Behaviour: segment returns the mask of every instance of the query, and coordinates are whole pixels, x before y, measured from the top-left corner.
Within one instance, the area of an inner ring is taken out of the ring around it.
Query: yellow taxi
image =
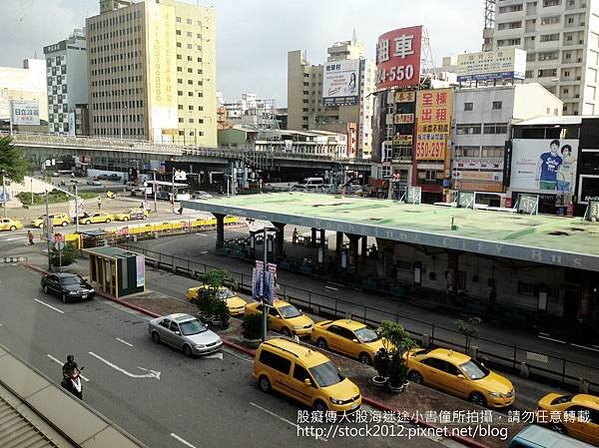
[[[117,221],[142,220],[148,219],[149,213],[147,210],[140,208],[135,209],[131,209],[126,212],[120,213],[114,215],[114,219]]]
[[[592,444],[599,445],[599,397],[587,394],[565,394],[549,393],[539,400],[538,405],[538,421],[541,423],[547,423],[551,429]],[[556,412],[559,416],[558,420],[555,418]]]
[[[273,338],[261,344],[256,353],[252,376],[258,383],[260,389],[265,392],[276,391],[314,408],[319,411],[351,412],[359,408],[363,400],[359,388],[351,381],[343,376],[335,364],[321,353],[290,339],[278,338]]]
[[[56,213],[48,215],[52,220],[53,226],[61,226],[66,227],[71,221],[70,217],[64,213]],[[43,227],[44,222],[46,215],[42,215],[36,219],[32,220],[31,225],[32,227],[41,228]]]
[[[296,335],[301,337],[304,336],[309,336],[313,329],[314,325],[314,321],[304,314],[293,305],[282,300],[276,299],[268,310],[268,328],[281,333],[286,336]],[[262,305],[258,302],[254,302],[246,305],[245,310],[245,315],[262,314]]]
[[[365,364],[371,365],[377,352],[384,347],[382,339],[371,329],[364,324],[354,320],[347,319],[333,321],[329,320],[316,323],[310,338],[319,348],[326,349],[330,349],[358,359]]]
[[[246,303],[243,299],[230,289],[223,286],[219,288],[217,297],[225,301],[229,310],[230,316],[238,316],[244,314]],[[209,287],[206,285],[201,285],[201,286],[189,288],[186,295],[188,300],[193,303],[197,302],[199,290]]]
[[[2,218],[4,219],[0,219],[0,231],[14,231],[18,229],[22,229],[23,225],[21,221],[8,218]]]
[[[88,225],[94,223],[109,223],[114,220],[114,216],[111,214],[103,212],[97,212],[79,219],[81,224]]]
[[[476,360],[465,354],[446,349],[436,348],[438,349],[413,349],[403,355],[407,363],[409,380],[421,384],[427,385],[468,400],[477,405],[495,408],[502,408],[512,405],[515,399],[515,390],[510,380],[491,371]]]

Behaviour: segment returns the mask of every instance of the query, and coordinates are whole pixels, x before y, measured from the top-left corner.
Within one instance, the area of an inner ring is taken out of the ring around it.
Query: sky
[[[338,41],[350,40],[355,27],[357,39],[366,45],[368,57],[373,58],[377,37],[385,32],[398,28],[423,24],[428,30],[433,59],[439,66],[443,56],[458,54],[467,51],[479,51],[482,43],[483,11],[483,0],[224,0],[185,0],[189,2],[215,7],[217,19],[217,87],[226,99],[237,99],[243,93],[256,93],[260,98],[276,100],[277,107],[286,106],[287,51],[304,49],[310,64],[325,63],[327,47]],[[24,58],[33,57],[43,58],[42,47],[65,39],[73,28],[83,28],[86,18],[99,13],[99,0],[0,0],[0,26],[3,46],[0,55],[0,66],[20,67]]]

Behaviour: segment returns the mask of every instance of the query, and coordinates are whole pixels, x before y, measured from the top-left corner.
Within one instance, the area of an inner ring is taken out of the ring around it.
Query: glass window
[[[280,307],[279,306],[278,310],[284,318],[292,318],[300,316],[301,314],[297,308],[295,306],[291,305],[288,305]]]
[[[177,323],[175,322],[171,322],[170,326],[170,330],[174,332],[175,332],[179,331],[179,327]]]
[[[330,385],[336,384],[344,380],[345,378],[339,371],[335,364],[330,361],[327,362],[309,369],[316,382],[318,386],[323,387],[332,386]]]
[[[456,131],[457,135],[472,135],[481,134],[481,131],[482,125],[479,123],[475,124],[458,124],[456,127]]]
[[[182,322],[180,326],[182,334],[187,336],[188,335],[193,335],[205,332],[207,329],[198,319],[195,319],[183,322]]]
[[[312,379],[309,373],[306,369],[301,366],[297,364],[295,364],[293,375],[293,378],[303,383],[305,379],[310,379],[312,382]]]
[[[376,332],[371,329],[367,327],[365,327],[355,330],[355,333],[359,340],[365,343],[373,342],[378,340],[380,338],[379,337]]]
[[[280,356],[265,349],[264,348],[261,352],[259,360],[262,363],[276,370],[285,374],[289,374],[290,369],[291,365],[291,361]]]
[[[473,109],[473,103],[471,102],[467,102],[465,103],[464,104],[464,111],[472,111]]]
[[[472,380],[476,380],[481,379],[489,375],[490,371],[485,367],[477,361],[473,359],[471,360],[461,365],[460,364],[460,368],[468,378]]]
[[[502,108],[502,101],[493,101],[492,105],[492,109],[495,110],[501,110]]]

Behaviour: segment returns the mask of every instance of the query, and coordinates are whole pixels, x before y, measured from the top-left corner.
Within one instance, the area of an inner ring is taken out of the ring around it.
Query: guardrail
[[[541,353],[529,347],[507,344],[486,338],[473,336],[468,337],[453,329],[422,320],[394,311],[356,303],[334,296],[327,295],[284,283],[279,283],[280,293],[289,302],[309,309],[321,316],[337,318],[352,316],[375,328],[384,320],[392,320],[401,324],[414,336],[433,345],[463,351],[476,352],[475,356],[502,369],[518,372],[525,368],[532,378],[537,378],[542,381],[571,388],[599,390],[599,367],[580,362],[569,360],[560,355]],[[153,251],[136,245],[125,244],[126,249],[143,254],[155,268],[165,268],[174,273],[180,273],[196,278],[212,269],[219,267],[185,258]],[[240,288],[250,292],[252,287],[252,274],[229,271]]]

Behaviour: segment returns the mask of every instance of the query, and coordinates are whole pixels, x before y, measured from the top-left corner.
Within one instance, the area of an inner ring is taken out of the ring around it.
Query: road
[[[25,268],[5,265],[0,267],[0,341],[17,355],[56,381],[61,377],[59,364],[69,354],[74,354],[88,381],[84,382],[85,401],[136,437],[152,447],[211,447],[234,446],[263,447],[279,446],[310,447],[318,445],[353,447],[378,447],[397,446],[397,440],[378,438],[315,440],[296,436],[297,404],[277,395],[268,395],[259,391],[251,377],[251,359],[226,349],[221,354],[199,359],[190,359],[167,347],[153,344],[147,334],[147,317],[116,304],[98,298],[86,303],[64,304],[54,297],[43,295],[39,287],[39,275]],[[452,441],[434,441],[425,437],[410,441],[403,439],[402,446],[424,448],[457,445]]]

